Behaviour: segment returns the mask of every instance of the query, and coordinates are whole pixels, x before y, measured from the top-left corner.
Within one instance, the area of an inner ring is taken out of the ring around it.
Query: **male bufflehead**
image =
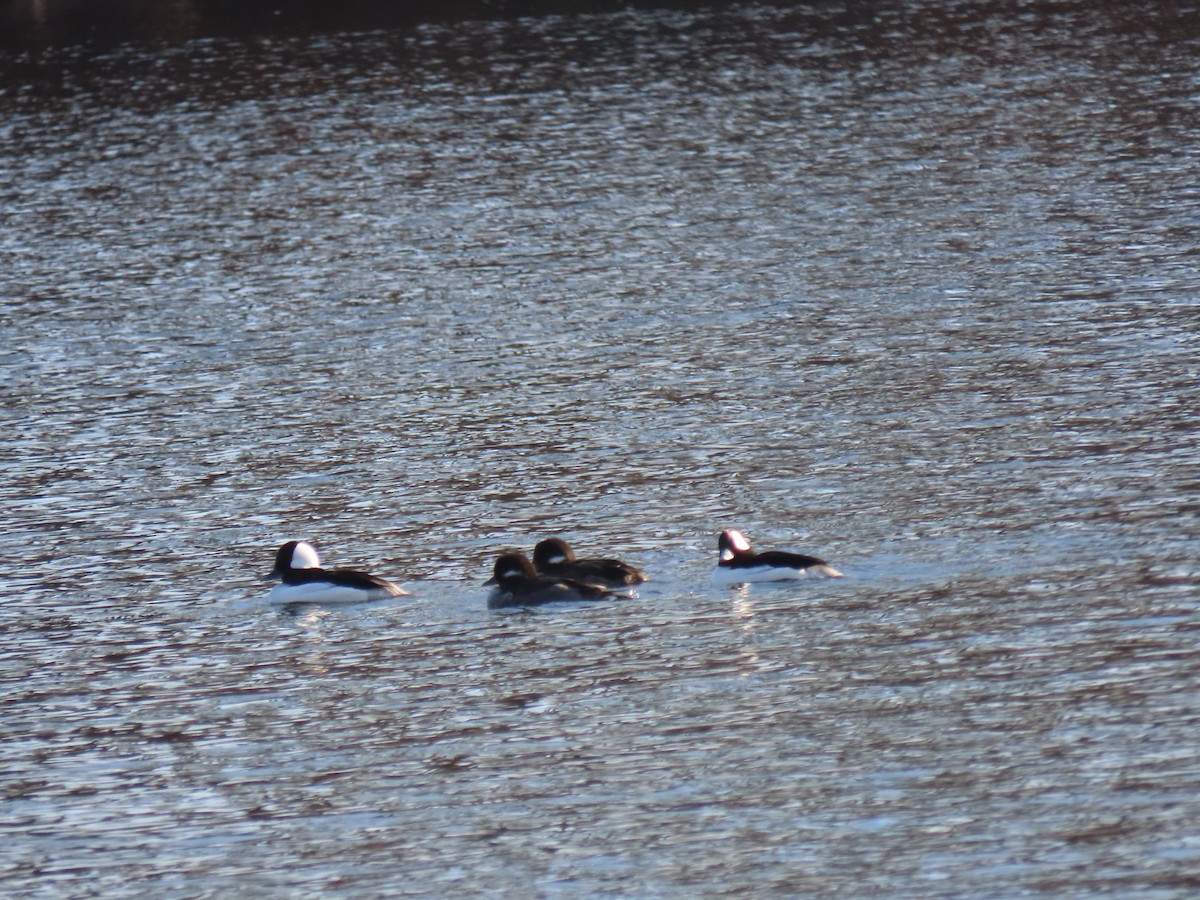
[[[495,563],[494,574],[484,585],[496,585],[488,598],[488,609],[537,605],[554,602],[607,599],[613,595],[610,589],[599,584],[549,575],[539,575],[530,560],[521,552],[509,552],[500,556]]]
[[[540,541],[534,548],[533,561],[536,571],[541,574],[568,578],[602,584],[612,588],[643,583],[647,578],[642,571],[626,563],[613,559],[577,559],[566,541],[556,538]]]
[[[777,551],[754,553],[748,541],[739,531],[730,529],[722,532],[718,541],[720,554],[718,565],[712,574],[712,582],[721,585],[732,585],[753,582],[763,582],[793,580],[810,576],[843,577],[842,573],[818,558],[801,554]]]
[[[310,543],[302,541],[288,541],[277,551],[273,570],[265,578],[283,581],[269,592],[268,599],[274,602],[301,603],[357,602],[409,595],[408,592],[377,576],[345,569],[322,569],[317,551]]]

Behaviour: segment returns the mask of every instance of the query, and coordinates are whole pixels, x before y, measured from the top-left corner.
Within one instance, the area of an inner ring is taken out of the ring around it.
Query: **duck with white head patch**
[[[588,558],[578,559],[569,545],[560,538],[551,538],[539,542],[534,548],[533,561],[535,568],[539,574],[563,577],[602,584],[611,587],[620,587],[639,584],[647,580],[645,574],[633,566],[615,559]]]
[[[488,598],[488,608],[493,609],[540,605],[557,602],[605,600],[614,596],[609,588],[600,584],[558,576],[538,574],[533,564],[523,553],[514,551],[502,554],[495,563],[493,577],[484,584],[495,587]]]
[[[267,594],[270,601],[285,603],[339,603],[368,601],[408,595],[406,591],[380,577],[347,569],[323,569],[316,549],[307,541],[288,541],[277,551],[274,567],[265,578],[282,581]]]
[[[807,555],[780,551],[754,552],[746,538],[737,530],[730,529],[722,532],[718,542],[720,554],[718,564],[712,575],[712,581],[719,585],[734,585],[755,582],[772,582],[796,580],[812,576],[836,578],[843,577],[842,573],[821,559]]]

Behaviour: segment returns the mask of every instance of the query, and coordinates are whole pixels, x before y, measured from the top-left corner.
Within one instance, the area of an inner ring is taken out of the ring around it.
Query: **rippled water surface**
[[[385,896],[403,893],[534,896],[1184,894],[1200,889],[1200,533],[1200,144],[1200,13],[1178,5],[914,3],[644,12],[287,38],[199,39],[180,45],[10,52],[0,107],[0,437],[0,676],[3,680],[0,877],[6,896]],[[498,551],[551,535],[643,565],[654,579],[630,602],[489,614],[482,585]],[[367,606],[271,608],[260,580],[281,541],[313,539],[330,564],[367,568],[405,584],[414,596]],[[788,587],[711,588],[717,531],[736,525],[757,543],[824,555],[849,577]]]

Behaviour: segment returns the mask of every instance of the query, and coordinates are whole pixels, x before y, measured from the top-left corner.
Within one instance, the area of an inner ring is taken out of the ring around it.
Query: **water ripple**
[[[199,39],[183,47],[43,51],[21,59],[54,79],[0,92],[0,205],[20,227],[0,230],[3,282],[0,678],[4,700],[0,877],[15,895],[229,893],[356,895],[403,891],[680,896],[714,891],[847,896],[1109,891],[1163,897],[1195,888],[1195,666],[1197,377],[1194,34],[1151,10],[1135,24],[1114,5],[908,4],[870,12],[747,5],[700,12],[654,11],[261,40]],[[630,601],[495,615],[485,611],[483,582],[497,551],[551,534],[643,564],[655,577]],[[414,597],[363,606],[272,608],[259,580],[282,539],[313,538],[330,564],[369,568],[412,588]],[[707,583],[719,528],[741,526],[760,544],[820,552],[847,572],[846,580],[717,590]]]

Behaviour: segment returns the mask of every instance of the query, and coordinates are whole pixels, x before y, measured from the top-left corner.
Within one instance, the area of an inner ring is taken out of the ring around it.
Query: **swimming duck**
[[[612,597],[612,591],[603,585],[556,576],[538,574],[529,558],[519,552],[508,552],[501,555],[495,563],[493,577],[484,584],[495,586],[488,598],[488,609],[538,605],[563,601],[602,600]]]
[[[317,603],[366,601],[408,595],[408,592],[377,576],[345,569],[323,569],[315,546],[305,541],[289,541],[280,547],[276,554],[274,568],[265,578],[282,581],[268,593],[268,599],[274,602],[308,602]]]
[[[563,577],[617,587],[639,584],[647,580],[645,574],[633,566],[615,559],[588,558],[578,559],[569,545],[558,537],[540,541],[534,548],[533,565],[539,574]]]
[[[722,532],[718,542],[720,556],[718,564],[712,575],[712,580],[715,584],[728,585],[756,582],[795,580],[811,576],[821,576],[834,578],[843,577],[842,573],[821,559],[811,556],[781,551],[753,552],[747,539],[737,530],[730,529]]]

